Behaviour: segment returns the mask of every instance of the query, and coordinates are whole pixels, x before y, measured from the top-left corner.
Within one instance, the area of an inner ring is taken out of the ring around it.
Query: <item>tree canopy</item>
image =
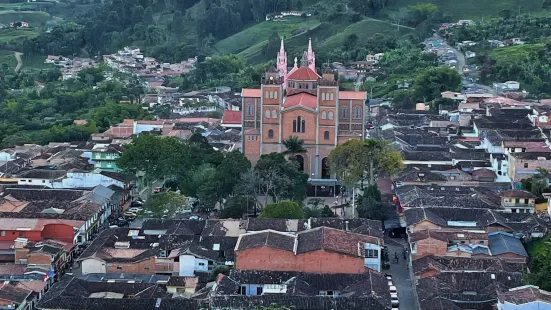
[[[251,181],[258,185],[262,194],[267,198],[269,197],[275,202],[290,199],[294,201],[303,201],[307,195],[307,187],[308,175],[300,171],[298,163],[294,161],[287,161],[283,155],[279,153],[269,153],[261,156],[254,169],[254,173]]]
[[[152,215],[156,217],[172,217],[179,209],[183,208],[187,205],[188,201],[186,197],[175,192],[170,191],[166,192],[158,193],[153,195],[145,202],[143,206],[145,210],[152,212]]]
[[[261,218],[275,218],[296,219],[300,219],[304,217],[304,212],[300,206],[296,202],[290,201],[282,201],[280,202],[266,205],[264,209],[260,215]]]
[[[441,97],[441,93],[445,91],[460,91],[461,77],[455,69],[444,67],[435,67],[433,68],[428,68],[415,78],[413,85],[415,89],[415,94],[418,99],[426,102]]]
[[[353,187],[367,176],[368,184],[375,184],[376,173],[385,172],[391,176],[403,169],[402,156],[397,150],[393,149],[387,141],[372,139],[366,139],[365,141],[357,140],[350,140],[341,145],[339,145],[330,153],[329,160],[331,171],[336,174],[337,178],[341,180],[346,187]]]

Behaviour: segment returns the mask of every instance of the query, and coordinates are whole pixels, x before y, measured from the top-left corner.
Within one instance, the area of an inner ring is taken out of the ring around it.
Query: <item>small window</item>
[[[524,163],[524,168],[528,168],[528,163]]]
[[[275,90],[273,98],[276,99],[278,98],[278,92],[276,91]]]
[[[0,236],[6,236],[6,231],[0,231]]]
[[[256,290],[256,294],[258,295],[262,295],[263,291],[263,287],[257,287]]]
[[[116,267],[116,269],[121,270],[123,269],[123,267],[119,265]]]
[[[415,254],[417,249],[417,246],[415,242],[412,242],[411,245],[411,253]]]
[[[25,232],[21,231],[19,233],[19,237],[25,237]]]
[[[321,96],[322,100],[326,100],[326,95],[325,97],[326,94],[325,93],[321,93]]]
[[[483,244],[485,243],[484,240],[480,240],[479,243],[480,244],[484,245]]]
[[[330,93],[330,100],[334,100],[334,94],[332,93]]]
[[[323,110],[321,117],[322,119],[326,119],[327,117],[327,113],[324,111]]]
[[[366,248],[365,253],[366,258],[378,258],[378,250],[376,249],[367,249]]]
[[[269,91],[266,91],[265,94],[265,98],[269,98]]]
[[[143,268],[146,270],[150,270],[150,266],[147,265]]]
[[[266,118],[270,118],[271,114],[272,113],[268,110],[265,111],[265,116]]]
[[[277,118],[277,114],[276,110],[272,110],[272,118],[275,118],[273,119]]]
[[[239,294],[242,295],[246,295],[246,286],[240,286],[239,290]]]
[[[247,115],[251,116],[252,114],[253,116],[253,106],[252,104],[248,104],[247,107]]]
[[[324,134],[324,140],[329,140],[330,135],[329,132],[330,131],[325,131]]]
[[[46,183],[46,181],[44,180],[42,180],[42,183]]]
[[[274,135],[274,133],[272,129],[269,129],[268,132],[268,137],[269,139],[273,139]]]
[[[329,120],[333,120],[334,116],[334,114],[331,110],[328,114],[328,118]]]
[[[205,264],[201,262],[197,264],[200,266],[205,266]]]

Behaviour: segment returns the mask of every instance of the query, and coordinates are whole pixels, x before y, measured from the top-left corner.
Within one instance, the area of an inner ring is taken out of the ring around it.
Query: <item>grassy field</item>
[[[490,56],[498,61],[506,62],[515,61],[527,57],[531,52],[536,51],[544,47],[543,43],[539,44],[529,44],[513,46],[507,47],[497,48],[493,50],[490,54]]]
[[[344,44],[345,41],[349,35],[354,34],[358,35],[358,43],[361,44],[365,43],[369,38],[378,33],[391,35],[398,33],[400,36],[411,32],[412,30],[408,28],[402,27],[399,28],[383,21],[366,19],[348,26],[342,30],[322,41],[319,47],[322,50],[327,49]]]
[[[32,38],[38,36],[39,32],[39,30],[35,28],[22,28],[16,29],[11,28],[7,29],[0,29],[0,42],[8,42],[14,40],[18,40],[24,38]]]
[[[462,0],[458,1],[454,0],[397,0],[392,2],[387,8],[387,12],[411,5],[428,2],[433,3],[438,6],[439,11],[450,14],[452,15],[454,19],[470,19],[477,20],[483,17],[497,16],[500,11],[507,9],[516,12],[520,11],[522,13],[532,12],[537,13],[542,11],[541,8],[542,1],[538,0]]]
[[[219,54],[238,53],[244,51],[256,45],[260,45],[261,46],[266,43],[272,33],[277,32],[280,37],[288,37],[292,36],[294,32],[306,31],[320,24],[318,20],[311,18],[303,20],[302,18],[297,17],[295,18],[290,18],[285,22],[264,21],[220,41],[215,44],[215,48]],[[251,50],[246,53],[251,54]]]
[[[49,21],[53,19],[49,14],[45,12],[35,11],[17,11],[7,10],[5,11],[0,11],[0,23],[4,24],[8,24],[12,22],[24,21],[29,23],[31,27],[36,27],[45,25]]]

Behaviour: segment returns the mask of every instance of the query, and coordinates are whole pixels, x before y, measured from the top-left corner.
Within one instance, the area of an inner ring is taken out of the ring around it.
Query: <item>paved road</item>
[[[463,77],[463,68],[466,64],[466,59],[464,54],[460,51],[454,47],[450,46],[445,40],[438,35],[434,33],[434,40],[437,40],[442,46],[447,48],[451,50],[455,54],[457,58],[457,63],[456,68],[459,74]],[[463,84],[466,85],[470,84],[478,88],[485,89],[483,90],[487,92],[495,95],[496,91],[492,87],[485,85],[473,83],[463,79]]]
[[[408,263],[404,260],[402,255],[403,247],[406,243],[403,239],[385,238],[385,245],[387,245],[389,250],[389,257],[392,261],[395,252],[398,253],[399,259],[399,264],[391,263],[390,270],[385,271],[392,275],[395,286],[397,287],[400,304],[399,309],[402,310],[418,310],[415,294],[413,288],[413,284],[410,277],[410,273],[408,267]]]

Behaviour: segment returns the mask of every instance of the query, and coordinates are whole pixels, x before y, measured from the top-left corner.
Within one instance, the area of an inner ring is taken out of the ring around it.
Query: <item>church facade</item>
[[[254,165],[263,154],[286,151],[282,142],[292,136],[296,136],[303,141],[307,153],[297,155],[297,161],[312,180],[331,178],[328,168],[327,159],[332,149],[350,139],[363,139],[365,134],[364,110],[367,92],[341,91],[332,71],[319,75],[315,70],[315,54],[310,40],[307,49],[304,53],[299,66],[295,57],[293,68],[289,69],[287,63],[287,56],[282,40],[277,59],[276,69],[267,71],[263,78],[259,89],[242,89],[242,126],[243,130],[242,149],[245,155]]]

